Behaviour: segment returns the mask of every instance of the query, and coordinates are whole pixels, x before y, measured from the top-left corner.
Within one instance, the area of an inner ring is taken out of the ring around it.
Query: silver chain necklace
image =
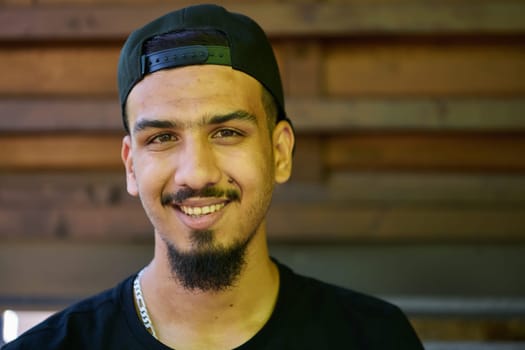
[[[152,322],[151,321],[149,314],[147,310],[141,287],[140,280],[145,268],[139,272],[134,281],[133,285],[135,300],[138,307],[141,319],[144,326],[147,330],[153,337],[157,339],[157,336]]]

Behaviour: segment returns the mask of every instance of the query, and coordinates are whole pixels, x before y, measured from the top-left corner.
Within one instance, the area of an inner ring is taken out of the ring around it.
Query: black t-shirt
[[[298,275],[285,266],[278,264],[280,273],[280,290],[275,308],[269,320],[261,330],[236,350],[321,349],[398,350],[423,350],[422,345],[404,314],[395,306],[373,297],[335,286],[310,278]],[[60,312],[23,334],[13,342],[4,346],[1,350],[30,349],[48,350],[79,349],[166,350],[170,349],[149,334],[138,317],[135,309],[132,284],[135,276],[131,276],[114,288],[78,303]]]

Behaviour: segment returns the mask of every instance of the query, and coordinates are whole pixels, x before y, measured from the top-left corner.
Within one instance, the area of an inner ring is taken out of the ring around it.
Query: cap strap
[[[141,69],[142,75],[155,72],[162,69],[191,65],[202,64],[231,65],[230,49],[226,46],[214,46],[192,45],[168,49],[141,56]]]

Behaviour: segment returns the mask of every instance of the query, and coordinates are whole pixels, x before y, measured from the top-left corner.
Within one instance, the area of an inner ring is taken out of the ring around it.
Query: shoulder
[[[332,338],[343,334],[345,338],[352,334],[354,339],[363,346],[370,349],[423,349],[418,338],[405,314],[394,304],[370,295],[301,275],[295,273],[285,266],[280,265],[283,287],[285,303],[294,305],[292,308],[299,319],[310,319],[317,329],[325,328]]]
[[[120,294],[125,286],[130,283],[130,277],[115,287],[78,302],[61,311],[56,313],[41,323],[32,328],[20,336],[14,341],[5,345],[1,350],[30,349],[36,348],[43,349],[63,349],[70,348],[79,339],[91,337],[100,332],[101,325],[113,322],[119,317],[120,309]]]
[[[285,292],[289,292],[295,295],[292,297],[300,302],[310,302],[312,299],[321,302],[326,308],[326,303],[333,304],[345,311],[355,314],[365,314],[369,316],[378,315],[383,316],[391,314],[398,315],[402,312],[398,307],[386,301],[376,297],[350,289],[339,286],[310,277],[301,275],[294,272],[289,268],[283,265],[279,265],[282,286]]]

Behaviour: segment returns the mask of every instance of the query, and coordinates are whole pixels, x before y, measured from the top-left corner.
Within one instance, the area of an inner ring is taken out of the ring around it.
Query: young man
[[[133,32],[124,46],[119,63],[119,89],[125,128],[128,132],[122,143],[122,158],[126,168],[128,193],[139,197],[154,229],[155,240],[154,257],[149,265],[111,290],[81,302],[53,316],[4,348],[6,349],[363,349],[423,349],[406,318],[398,308],[374,298],[294,274],[291,270],[270,258],[267,245],[265,219],[275,184],[286,182],[291,174],[294,133],[284,109],[284,99],[277,65],[270,45],[264,33],[252,20],[214,5],[199,5],[170,13]]]

